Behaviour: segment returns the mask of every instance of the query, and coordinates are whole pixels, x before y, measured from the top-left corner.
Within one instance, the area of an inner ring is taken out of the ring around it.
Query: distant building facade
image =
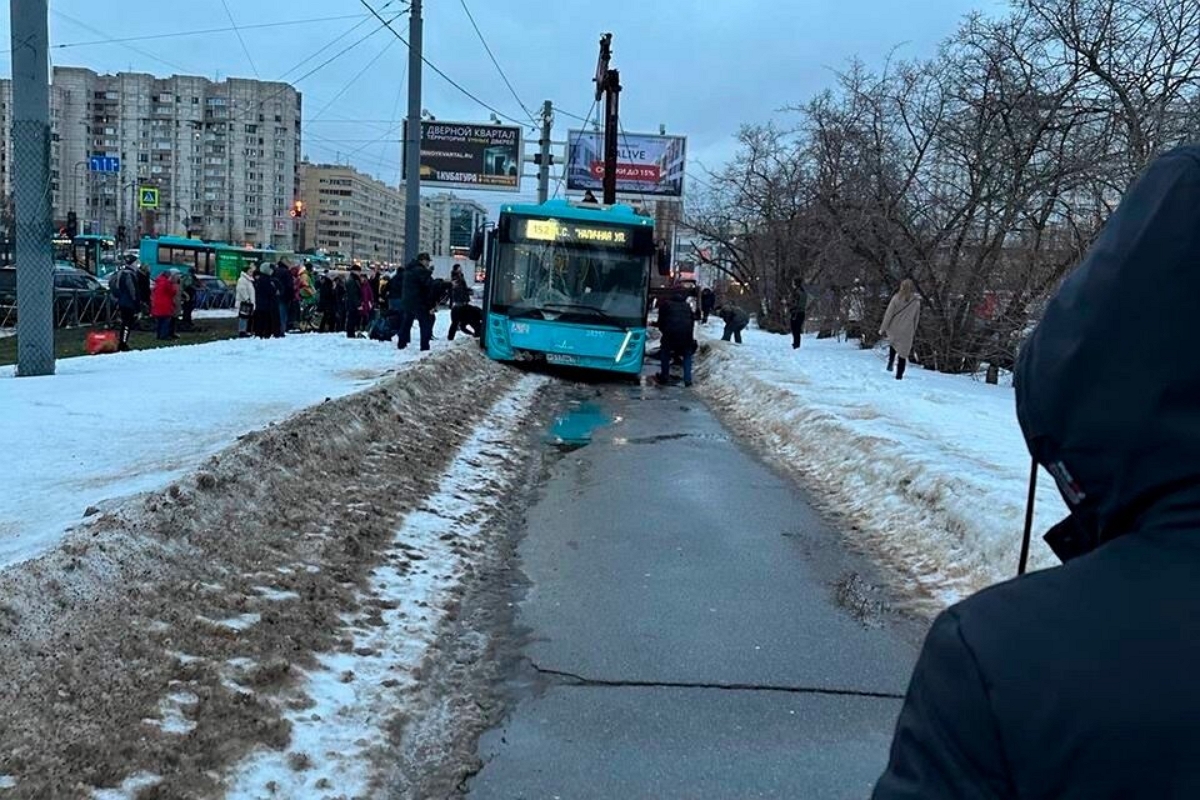
[[[289,212],[300,191],[301,94],[288,84],[232,78],[217,83],[202,77],[177,75],[165,78],[129,71],[107,76],[80,67],[53,67],[51,97],[51,187],[54,219],[62,225],[70,211],[76,213],[81,231],[95,226],[97,232],[113,234],[123,227],[130,244],[141,234],[194,235],[209,239],[287,248],[295,244],[296,224]],[[0,80],[0,184],[6,204],[12,195],[11,79]],[[119,171],[111,173],[92,172],[88,163],[94,155],[120,158]],[[158,188],[159,208],[147,212],[138,208],[138,187]]]
[[[487,209],[481,204],[475,201],[457,197],[450,193],[440,193],[422,198],[423,217],[429,217],[432,241],[427,251],[436,256],[449,256],[453,254],[454,249],[469,249],[475,231],[487,221]]]

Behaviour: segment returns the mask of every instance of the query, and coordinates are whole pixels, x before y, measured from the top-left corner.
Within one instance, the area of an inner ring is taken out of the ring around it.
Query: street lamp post
[[[80,181],[78,176],[78,172],[79,167],[88,165],[89,161],[78,161],[73,165],[72,188],[72,210],[75,211],[77,219],[81,216],[78,213],[78,206],[80,190]]]

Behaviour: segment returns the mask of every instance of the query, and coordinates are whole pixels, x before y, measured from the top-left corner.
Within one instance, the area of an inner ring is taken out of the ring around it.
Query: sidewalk
[[[701,335],[713,341],[697,388],[713,401],[733,426],[757,443],[777,465],[798,475],[859,528],[865,546],[914,582],[937,608],[1016,573],[1030,462],[1016,419],[1012,388],[984,384],[967,376],[942,375],[911,365],[902,382],[885,370],[885,353],[859,350],[856,343],[806,337],[800,350],[791,349],[791,338],[748,328],[741,346],[719,341],[720,326],[709,326]],[[1041,475],[1034,532],[1044,531],[1066,513],[1050,477]],[[1051,566],[1058,562],[1036,535],[1031,555],[1031,568]]]

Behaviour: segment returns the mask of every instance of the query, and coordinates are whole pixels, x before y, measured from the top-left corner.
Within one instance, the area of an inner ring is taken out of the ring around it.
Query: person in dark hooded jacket
[[[279,336],[283,337],[292,326],[289,316],[292,302],[295,294],[295,282],[289,265],[286,260],[281,258],[273,269],[272,276],[276,289],[278,309],[277,316],[279,323]]]
[[[1071,514],[1044,537],[1064,566],[1040,571],[985,590],[939,615],[928,634],[899,717],[889,764],[874,791],[875,800],[947,798],[1020,798],[1024,799],[1177,798],[1200,796],[1200,591],[1200,362],[1191,343],[1200,278],[1200,146],[1176,149],[1153,162],[1126,195],[1080,267],[1065,281],[1021,351],[1015,373],[1017,416],[1032,455],[1054,478]]]
[[[430,297],[433,293],[432,260],[428,253],[421,253],[414,261],[405,267],[403,279],[401,304],[405,315],[400,327],[398,347],[403,350],[410,342],[412,322],[416,321],[419,326],[421,350],[429,350],[434,323],[434,309],[437,298]]]
[[[279,337],[278,296],[276,285],[272,277],[273,268],[267,263],[260,263],[257,268],[257,274],[254,279],[255,295],[255,302],[253,315],[255,335],[260,338]]]
[[[677,291],[660,302],[657,324],[662,334],[660,352],[660,371],[657,377],[659,383],[666,384],[669,379],[670,366],[674,357],[682,357],[684,382],[685,386],[692,386],[692,372],[693,354],[695,350],[694,327],[694,314],[683,292]]]

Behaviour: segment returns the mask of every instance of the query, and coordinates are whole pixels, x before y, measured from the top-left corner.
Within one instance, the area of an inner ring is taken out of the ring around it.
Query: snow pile
[[[367,592],[358,599],[363,606],[378,609],[374,617],[367,620],[344,618],[353,645],[342,652],[323,654],[298,688],[309,698],[302,709],[287,712],[293,735],[285,750],[256,753],[236,769],[228,798],[309,797],[327,791],[340,796],[367,796],[372,789],[372,756],[387,746],[388,725],[399,716],[417,712],[411,701],[421,674],[421,665],[450,606],[454,604],[473,552],[482,549],[488,522],[513,492],[513,431],[531,409],[531,404],[544,379],[525,377],[493,406],[482,425],[468,438],[439,479],[439,490],[408,515],[385,554],[385,562],[371,573]]]
[[[68,527],[80,521],[89,506],[163,487],[242,435],[282,419],[307,406],[361,390],[420,355],[414,346],[399,352],[394,345],[336,335],[295,335],[277,340],[246,339],[58,361],[56,376],[14,379],[14,367],[0,367],[0,442],[20,459],[4,475],[5,491],[0,493],[0,568],[33,557],[56,544]],[[449,344],[435,341],[434,353]],[[439,332],[449,320],[439,318]]]
[[[886,353],[859,350],[856,344],[806,337],[800,351],[792,350],[790,338],[747,329],[743,346],[712,340],[701,387],[734,427],[758,442],[770,458],[815,486],[835,510],[846,515],[854,527],[850,532],[940,606],[1016,574],[1030,462],[1016,418],[1012,388],[990,386],[967,377],[942,375],[911,366],[900,383],[885,369]],[[1035,569],[1058,563],[1037,536],[1066,513],[1051,480],[1043,474],[1040,480],[1031,564]]]
[[[456,615],[460,580],[505,540],[487,520],[522,464],[499,442],[524,441],[522,432],[508,432],[520,405],[495,405],[520,383],[519,374],[486,359],[467,342],[424,359],[367,391],[315,406],[247,435],[168,486],[94,514],[46,554],[0,571],[0,781],[31,797],[59,796],[65,786],[103,796],[218,796],[229,770],[252,753],[284,753],[289,771],[307,774],[306,792],[275,795],[312,797],[319,781],[361,780],[367,768],[353,759],[378,755],[364,726],[398,725],[423,712],[424,693],[402,693],[420,679],[425,650],[440,622]],[[351,759],[346,767],[326,756],[331,748]],[[496,414],[499,426],[475,436]],[[460,457],[464,473],[448,469]],[[351,726],[361,734],[346,743]]]

